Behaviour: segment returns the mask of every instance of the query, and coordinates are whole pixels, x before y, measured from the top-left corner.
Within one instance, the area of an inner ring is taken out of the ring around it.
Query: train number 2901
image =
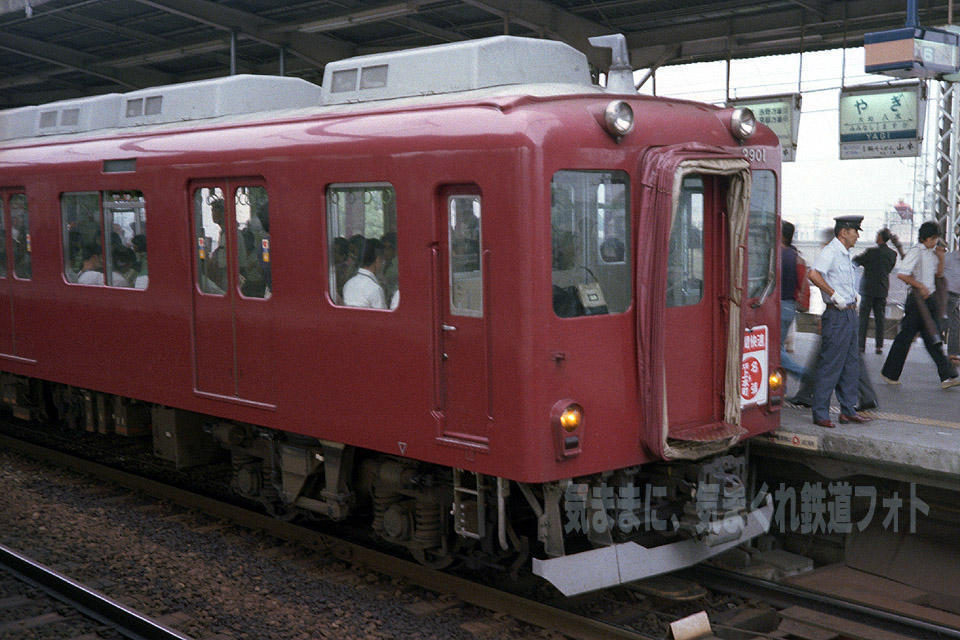
[[[745,147],[741,149],[744,156],[750,163],[765,163],[767,159],[767,152],[766,148],[760,147]]]

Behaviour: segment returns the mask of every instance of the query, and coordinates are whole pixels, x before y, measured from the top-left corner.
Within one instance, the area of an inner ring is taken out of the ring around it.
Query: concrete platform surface
[[[960,386],[945,390],[941,388],[936,368],[919,339],[912,345],[899,385],[888,385],[880,379],[880,370],[893,341],[885,341],[883,355],[874,354],[874,339],[867,338],[865,361],[879,401],[879,409],[865,413],[874,419],[870,423],[840,425],[837,421],[839,410],[834,396],[831,417],[837,426],[833,429],[814,426],[810,408],[787,405],[782,409],[780,429],[769,436],[755,440],[754,450],[760,455],[771,454],[792,459],[803,458],[807,463],[820,457],[833,474],[858,472],[912,481],[917,480],[960,490]],[[812,351],[819,346],[819,335],[799,333],[794,336],[794,359],[806,364]],[[788,381],[788,399],[797,391],[800,382],[790,377]]]

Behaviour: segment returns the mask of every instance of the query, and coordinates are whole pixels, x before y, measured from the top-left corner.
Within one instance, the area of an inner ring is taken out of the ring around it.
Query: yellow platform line
[[[873,413],[869,411],[868,415],[874,415],[878,418],[886,420],[947,428],[956,430],[960,430],[960,422],[955,422],[907,415],[882,412]]]

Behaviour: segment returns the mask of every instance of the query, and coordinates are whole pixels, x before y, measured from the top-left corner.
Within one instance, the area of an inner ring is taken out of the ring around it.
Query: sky
[[[867,238],[891,219],[887,215],[901,199],[923,213],[923,182],[933,177],[931,135],[925,135],[922,157],[860,160],[839,160],[838,108],[840,87],[886,83],[891,77],[864,73],[864,52],[862,48],[786,55],[731,61],[730,98],[802,92],[802,103],[796,162],[783,164],[781,207],[782,217],[797,224],[798,240],[813,239],[818,229],[833,225],[833,216],[850,214],[865,215],[864,234]],[[662,67],[656,74],[656,95],[722,104],[726,95],[726,61]],[[936,120],[935,90],[928,103],[927,128]],[[650,94],[654,85],[648,80],[639,92]],[[911,232],[907,229],[896,229],[902,236]]]

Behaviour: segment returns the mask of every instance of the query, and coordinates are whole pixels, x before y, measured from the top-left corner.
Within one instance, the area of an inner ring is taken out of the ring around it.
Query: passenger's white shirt
[[[909,249],[897,268],[897,274],[911,275],[932,293],[935,288],[935,277],[939,262],[934,248],[927,248],[921,244],[917,244]]]
[[[811,267],[818,271],[830,286],[844,300],[844,304],[851,304],[856,301],[857,293],[856,287],[857,283],[856,269],[849,251],[839,239],[835,238],[822,249]],[[821,295],[825,304],[834,304],[830,297],[821,289]]]
[[[387,309],[384,290],[374,274],[366,269],[360,268],[357,273],[344,284],[343,291],[343,304],[347,306],[380,309]]]
[[[95,285],[105,285],[104,275],[102,272],[91,270],[81,271],[76,281],[78,284]]]

